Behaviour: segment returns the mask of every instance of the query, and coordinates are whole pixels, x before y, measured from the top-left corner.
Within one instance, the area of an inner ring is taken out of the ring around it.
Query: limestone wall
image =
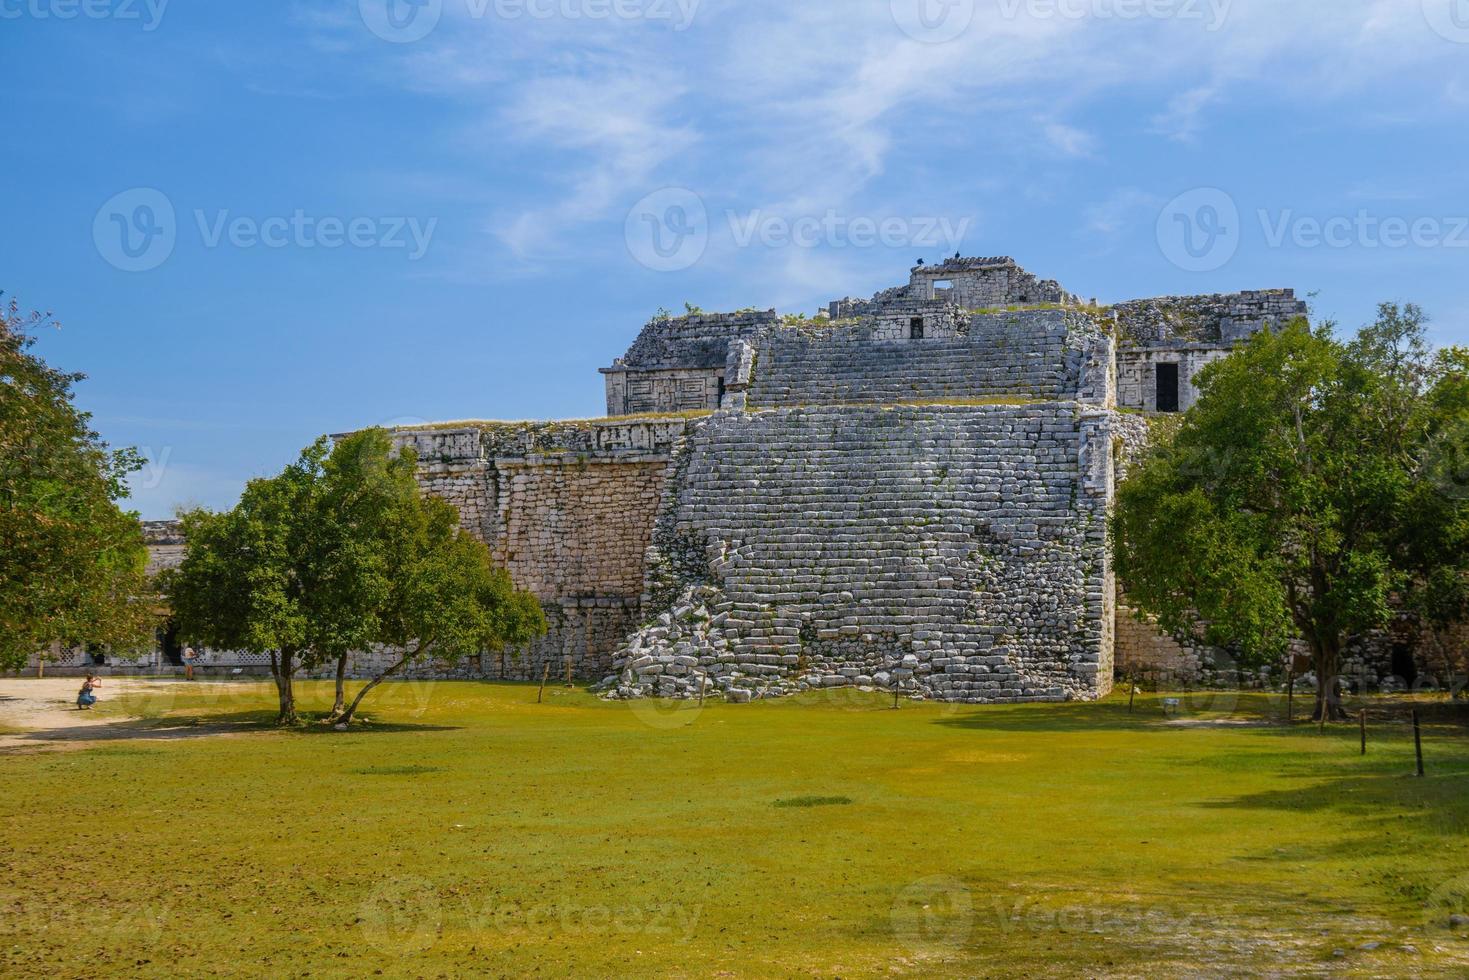
[[[724,371],[722,366],[716,369],[680,369],[645,371],[616,368],[604,370],[608,416],[632,415],[655,412],[713,411],[718,409],[724,392]]]
[[[581,422],[487,423],[440,429],[403,430],[394,434],[398,445],[413,445],[420,455],[420,481],[426,491],[451,502],[461,513],[461,525],[487,542],[518,587],[529,590],[541,600],[550,628],[548,635],[526,649],[464,662],[455,670],[428,664],[419,674],[535,680],[548,663],[553,677],[562,677],[568,659],[578,679],[599,679],[611,671],[611,653],[640,625],[646,554],[663,493],[671,449],[687,424],[683,419],[606,420]],[[360,673],[383,659],[381,655],[363,655],[355,667]]]
[[[623,650],[624,688],[679,694],[693,672],[705,671],[723,688],[769,694],[812,686],[887,685],[909,656],[918,688],[935,697],[975,702],[1093,698],[1111,689],[1110,571],[1105,548],[1105,511],[1111,478],[1109,413],[1083,414],[1075,402],[1018,406],[784,409],[745,415],[726,413],[696,423],[678,457],[652,550],[648,612],[673,611]]]
[[[914,340],[881,338],[880,324],[869,321],[831,331],[788,329],[765,331],[756,342],[755,365],[748,398],[749,407],[1003,399],[1070,399],[1082,388],[1090,348],[1106,343],[1100,331],[1087,316],[1055,309],[973,316],[962,334]]]

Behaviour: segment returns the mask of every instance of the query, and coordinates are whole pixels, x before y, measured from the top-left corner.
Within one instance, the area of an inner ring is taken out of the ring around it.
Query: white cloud
[[[1229,0],[1194,7],[1226,16],[1218,30],[1211,17],[1097,20],[1035,15],[1053,6],[981,6],[968,31],[947,44],[921,44],[898,29],[886,1],[703,0],[685,32],[655,23],[470,19],[451,1],[437,33],[405,52],[362,38],[361,51],[390,59],[375,77],[441,99],[464,118],[457,137],[470,147],[516,147],[521,171],[544,178],[545,199],[529,207],[506,203],[485,225],[509,254],[531,264],[577,251],[584,226],[618,220],[621,210],[660,186],[689,186],[716,207],[725,200],[793,215],[886,207],[910,174],[893,172],[894,161],[921,166],[923,153],[952,154],[981,174],[990,160],[1009,156],[1084,159],[1098,152],[1097,126],[1076,123],[1115,95],[1142,104],[1150,133],[1180,142],[1207,142],[1210,112],[1227,103],[1286,104],[1307,110],[1347,98],[1357,120],[1385,83],[1419,97],[1391,100],[1417,114],[1455,109],[1469,87],[1469,58],[1430,31],[1417,1]],[[1114,233],[1134,203],[1120,197],[1092,208],[1087,226],[1099,234]],[[915,184],[911,201],[939,196]]]
[[[1151,132],[1183,143],[1196,143],[1203,125],[1203,111],[1220,100],[1221,95],[1219,86],[1211,84],[1194,88],[1180,94],[1171,99],[1166,110],[1153,118]]]

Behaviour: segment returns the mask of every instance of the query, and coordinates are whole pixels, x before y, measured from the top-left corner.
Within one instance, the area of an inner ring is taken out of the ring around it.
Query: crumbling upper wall
[[[1267,327],[1275,329],[1309,313],[1307,304],[1296,297],[1293,289],[1274,289],[1225,294],[1159,297],[1122,302],[1111,308],[1117,320],[1119,340],[1125,345],[1144,346],[1166,346],[1182,344],[1232,345],[1249,337]]]
[[[726,314],[692,314],[682,317],[659,317],[648,323],[624,356],[616,360],[612,367],[603,369],[609,417],[654,412],[711,411],[719,409],[724,393],[724,371],[731,342],[754,337],[759,331],[780,322],[774,311],[746,311]]]
[[[908,295],[915,299],[947,300],[967,309],[980,309],[1018,305],[1051,304],[1079,304],[1077,298],[1068,293],[1054,280],[1043,280],[1021,268],[1014,259],[1007,257],[975,258],[956,257],[937,265],[918,265],[911,271]]]
[[[1079,299],[1065,290],[1054,280],[1043,280],[1021,268],[1012,257],[956,257],[935,265],[920,264],[911,269],[909,285],[883,290],[869,300],[847,298],[830,303],[829,314],[833,319],[873,315],[925,304],[943,304],[970,311],[1018,306],[1051,305],[1082,305]]]
[[[746,404],[751,408],[809,405],[1008,399],[1058,400],[1079,398],[1084,390],[1101,403],[1106,401],[1106,378],[1093,378],[1099,348],[1107,351],[1099,367],[1104,374],[1110,369],[1110,339],[1086,314],[1060,310],[1031,310],[1012,313],[974,315],[950,337],[889,339],[880,321],[866,320],[825,329],[780,329],[763,332],[755,343],[753,376]]]
[[[615,367],[629,370],[698,369],[723,368],[730,341],[741,338],[751,338],[763,328],[777,325],[781,320],[774,310],[711,314],[703,313],[653,319],[646,325],[626,354],[615,362]]]

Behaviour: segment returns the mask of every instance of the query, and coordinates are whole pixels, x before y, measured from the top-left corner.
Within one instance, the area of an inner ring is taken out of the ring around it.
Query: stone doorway
[[[1156,410],[1160,412],[1175,413],[1180,410],[1179,367],[1178,363],[1157,363],[1156,368]]]

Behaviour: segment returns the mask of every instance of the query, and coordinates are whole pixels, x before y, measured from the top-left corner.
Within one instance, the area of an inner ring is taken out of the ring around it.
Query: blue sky
[[[1316,313],[1355,327],[1383,300],[1415,300],[1431,311],[1439,343],[1469,342],[1469,0],[383,0],[0,0],[0,76],[8,145],[0,161],[0,289],[62,321],[38,346],[55,365],[89,374],[79,396],[110,443],[142,447],[153,462],[135,481],[134,507],[163,518],[178,504],[230,505],[246,479],[276,471],[317,434],[400,420],[597,416],[604,408],[599,374],[656,309],[761,307],[812,312],[827,300],[903,283],[913,261],[953,254],[1012,254],[1031,270],[1099,300],[1282,286],[1313,294]]]

